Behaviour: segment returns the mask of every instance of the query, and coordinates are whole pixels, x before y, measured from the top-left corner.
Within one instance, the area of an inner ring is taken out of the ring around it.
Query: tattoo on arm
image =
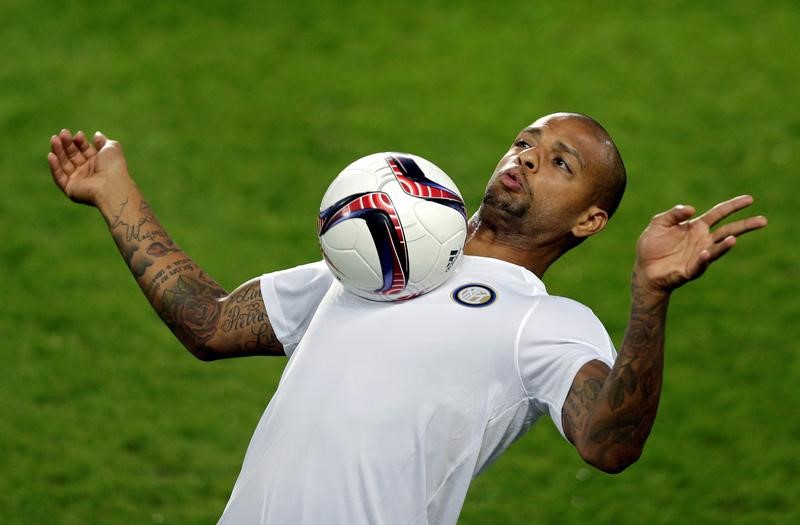
[[[182,341],[187,339],[194,347],[202,348],[216,333],[218,320],[222,309],[219,300],[226,293],[220,288],[214,288],[187,275],[179,275],[175,285],[165,290],[162,295],[163,319]]]
[[[632,456],[638,456],[652,428],[656,416],[662,383],[664,338],[667,301],[653,300],[634,289],[631,313],[625,337],[615,364],[610,371],[603,365],[605,371],[597,369],[598,361],[583,369],[573,384],[562,411],[562,418],[565,434],[574,444],[581,438],[584,446],[592,447],[602,455],[625,449]]]
[[[598,372],[585,378],[575,380],[565,401],[565,405],[562,411],[562,424],[565,434],[570,441],[574,443],[576,432],[582,429],[589,413],[596,402],[603,385],[603,379],[609,369],[599,361],[590,363],[589,374],[596,368]]]
[[[146,251],[147,254],[153,257],[162,257],[171,253],[179,252],[181,250],[179,248],[172,246],[174,245],[173,240],[169,239],[167,240],[168,246],[160,242],[154,242],[150,245]]]
[[[119,204],[118,212],[108,219],[109,227],[124,259],[152,306],[174,334],[193,354],[202,359],[248,355],[283,354],[283,349],[270,324],[264,306],[258,280],[247,284],[228,296],[224,289],[206,274],[178,248],[160,224],[147,203],[142,199],[137,206],[130,198]]]
[[[225,300],[225,304],[222,314],[221,331],[227,336],[230,341],[235,341],[238,348],[236,352],[241,355],[281,354],[283,349],[274,332],[267,315],[264,305],[259,281],[252,281],[236,290]]]

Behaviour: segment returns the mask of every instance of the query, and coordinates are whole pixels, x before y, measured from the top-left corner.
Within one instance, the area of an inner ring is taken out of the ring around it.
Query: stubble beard
[[[508,195],[501,191],[487,191],[483,198],[480,211],[481,220],[495,231],[511,235],[518,235],[523,233],[524,225],[531,208],[531,199],[513,199],[512,195]]]
[[[482,207],[484,207],[497,210],[516,219],[522,219],[528,212],[530,208],[530,202],[516,202],[510,199],[488,192],[484,196],[482,203]]]

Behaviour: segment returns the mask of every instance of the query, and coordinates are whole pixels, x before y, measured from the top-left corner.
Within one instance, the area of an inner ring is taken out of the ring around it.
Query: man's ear
[[[585,238],[593,235],[601,231],[606,225],[608,221],[608,215],[606,212],[595,205],[592,205],[579,216],[578,221],[571,231],[574,236],[578,238]]]

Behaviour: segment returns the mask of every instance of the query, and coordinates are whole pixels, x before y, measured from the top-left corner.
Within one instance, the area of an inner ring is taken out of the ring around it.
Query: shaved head
[[[501,253],[502,257],[533,269],[540,277],[549,265],[566,252],[604,229],[609,219],[617,210],[626,186],[626,172],[620,153],[606,130],[594,118],[578,113],[556,113],[540,118],[520,131],[497,165],[487,184],[481,207],[470,222],[472,232],[469,244],[471,254]]]
[[[625,190],[627,178],[626,171],[621,155],[611,137],[602,125],[590,116],[580,113],[565,112],[557,113],[543,117],[543,119],[559,118],[576,119],[586,124],[588,129],[602,146],[605,154],[599,165],[592,166],[593,173],[596,178],[596,188],[593,196],[596,204],[607,213],[609,218],[613,215],[619,206]]]

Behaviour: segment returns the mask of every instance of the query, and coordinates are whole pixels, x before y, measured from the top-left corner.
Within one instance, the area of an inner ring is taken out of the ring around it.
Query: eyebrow
[[[559,140],[554,143],[554,149],[565,152],[575,157],[580,163],[581,167],[585,169],[585,161],[581,154],[573,147]],[[534,136],[539,139],[543,134],[542,130],[538,128],[533,128],[529,127],[524,129],[523,132]]]

